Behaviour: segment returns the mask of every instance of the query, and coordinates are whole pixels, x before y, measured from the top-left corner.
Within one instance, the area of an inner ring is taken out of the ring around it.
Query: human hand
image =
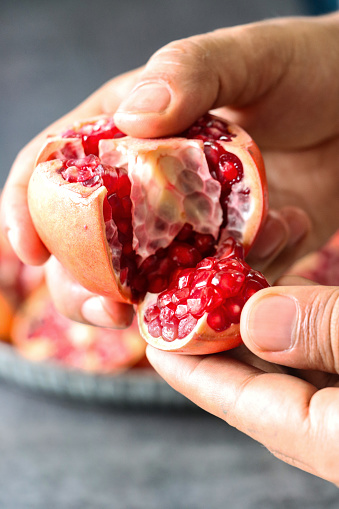
[[[337,71],[336,49],[339,44],[337,16],[315,19],[278,20],[222,30],[169,44],[157,52],[144,68],[111,81],[71,113],[48,128],[22,151],[14,164],[4,191],[2,211],[2,222],[16,251],[23,260],[29,263],[41,263],[49,256],[33,228],[27,209],[26,190],[36,154],[48,132],[54,132],[70,124],[73,120],[101,113],[113,113],[123,98],[115,117],[118,126],[130,135],[155,137],[180,132],[208,109],[219,108],[218,112],[243,125],[254,137],[262,149],[267,168],[272,208],[280,210],[271,212],[251,253],[250,262],[273,279],[298,256],[323,243],[336,228],[338,177],[335,164],[338,153],[338,80],[332,78]],[[60,281],[52,288],[56,298],[60,285]],[[310,79],[316,72],[316,76],[310,87]],[[333,53],[328,52],[328,46],[333,47]],[[319,165],[324,162],[320,176]]]
[[[337,439],[339,428],[339,351],[338,345],[339,288],[316,286],[311,282],[297,277],[284,277],[279,282],[279,286],[260,291],[247,302],[241,315],[241,332],[245,345],[234,350],[222,354],[206,356],[187,356],[158,351],[148,345],[147,350],[148,359],[161,376],[173,387],[204,409],[263,444],[278,458],[290,464],[339,485],[339,448]]]

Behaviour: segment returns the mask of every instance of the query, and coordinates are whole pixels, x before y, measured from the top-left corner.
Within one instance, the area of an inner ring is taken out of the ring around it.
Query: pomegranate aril
[[[179,321],[178,330],[178,339],[182,339],[188,336],[194,329],[197,324],[198,320],[189,314],[187,317],[183,318]]]
[[[105,173],[102,177],[103,183],[106,188],[107,188],[108,194],[109,195],[116,192],[116,191],[118,184],[118,177],[116,171],[112,171]]]
[[[196,269],[209,269],[214,268],[216,260],[213,258],[212,258],[209,257],[204,259],[196,265]]]
[[[225,151],[220,157],[218,166],[217,171],[217,179],[222,183],[227,183],[227,185],[230,185],[241,180],[243,176],[243,166],[239,158],[235,154]]]
[[[216,273],[211,282],[212,285],[216,286],[225,299],[240,292],[241,289],[245,280],[245,276],[243,273],[233,270],[223,270]]]
[[[220,261],[224,260],[226,258],[230,257],[234,257],[238,258],[242,260],[244,259],[244,250],[242,245],[235,241],[232,237],[229,237],[223,241],[221,247],[220,245],[218,249],[222,254],[222,258]]]
[[[190,289],[188,287],[184,287],[186,288],[179,289],[173,293],[172,298],[172,303],[176,304],[180,303],[188,299],[190,293]]]
[[[106,196],[104,199],[103,204],[103,211],[104,221],[107,222],[111,220],[112,218],[112,210]]]
[[[175,312],[175,305],[173,310],[170,306],[171,305],[164,307],[163,307],[160,312],[159,318],[162,325],[169,323],[170,323],[174,316]]]
[[[267,282],[259,281],[255,279],[251,279],[246,283],[246,288],[244,294],[245,299],[247,300],[258,291],[269,286]]]
[[[240,323],[240,318],[242,309],[244,305],[245,300],[244,299],[239,297],[239,298],[236,297],[234,298],[227,299],[227,300],[223,307],[226,315],[228,319],[231,323],[236,324]]]
[[[152,293],[159,293],[163,291],[167,288],[168,283],[168,279],[165,276],[157,275],[156,274],[152,277],[148,278],[148,291]]]
[[[126,173],[122,173],[119,175],[117,193],[120,198],[122,198],[126,196],[129,196],[131,191],[131,184],[128,176]]]
[[[180,320],[188,315],[188,308],[186,304],[179,304],[176,308],[175,312],[175,316]]]
[[[144,316],[144,319],[146,323],[148,323],[152,321],[158,317],[160,313],[160,310],[157,305],[153,305],[146,309]]]
[[[186,222],[176,237],[175,240],[183,242],[188,242],[193,235],[193,226]]]
[[[179,322],[177,318],[174,317],[172,322],[170,323],[166,323],[162,328],[162,329],[161,333],[164,340],[170,342],[175,340],[178,336],[178,326]]]
[[[67,138],[82,138],[83,147],[86,154],[93,154],[98,155],[98,147],[100,139],[112,139],[127,136],[117,128],[111,118],[107,119],[100,119],[94,123],[85,124],[78,129],[69,129],[62,134],[62,137]]]
[[[81,183],[86,187],[91,187],[99,183],[100,177],[99,175],[96,175],[86,180]]]
[[[146,275],[155,270],[159,262],[158,258],[156,255],[152,255],[150,256],[144,260],[140,267],[140,271]]]
[[[211,281],[215,274],[215,270],[197,270],[192,279],[191,286],[195,288],[201,288],[206,286],[210,284]]]
[[[214,310],[208,314],[207,319],[207,324],[214,330],[218,332],[221,332],[227,329],[231,324],[231,323],[228,319],[224,310],[223,307],[219,307]]]
[[[193,278],[194,273],[194,269],[181,269],[178,275],[177,276],[177,285],[178,289],[187,288],[185,287],[189,286]]]
[[[148,329],[149,333],[152,337],[157,338],[161,336],[162,334],[162,329],[159,317],[157,317],[148,324]]]
[[[210,252],[214,249],[215,241],[215,240],[212,235],[208,234],[204,234],[196,233],[195,236],[194,242],[194,246],[202,255],[206,255],[212,253]]]
[[[226,258],[221,260],[215,265],[215,269],[219,271],[222,270],[229,270],[229,269],[241,272],[248,272],[243,261],[237,259],[231,258],[233,259]]]
[[[169,251],[169,256],[173,261],[175,263],[179,266],[186,267],[194,267],[201,259],[201,255],[198,250],[188,244],[179,243],[177,244],[172,244]]]
[[[172,302],[172,297],[174,293],[174,291],[167,291],[159,294],[157,298],[157,305],[160,309],[166,306]]]

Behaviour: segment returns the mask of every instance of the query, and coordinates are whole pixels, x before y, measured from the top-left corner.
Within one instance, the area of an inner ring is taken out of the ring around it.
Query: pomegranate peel
[[[171,305],[161,309],[163,343],[157,339],[158,321],[146,328],[140,317],[150,315],[147,305],[173,285],[177,274],[184,270],[192,269],[199,263],[217,263],[207,261],[232,255],[241,266],[243,255],[253,243],[267,210],[267,193],[263,163],[259,150],[249,136],[240,128],[208,114],[179,137],[156,140],[134,139],[115,132],[111,119],[94,121],[66,131],[62,137],[48,139],[38,158],[38,164],[30,181],[28,198],[31,215],[40,237],[47,247],[83,286],[96,293],[109,296],[121,301],[137,303],[139,309],[139,326],[146,340],[155,343],[165,349],[195,353],[209,353],[233,347],[240,342],[238,319],[225,318],[223,309],[218,313],[210,309],[206,317],[199,297],[190,294],[183,304],[179,302],[174,320]],[[231,283],[232,289],[227,297],[236,298],[250,269],[246,269],[246,277],[232,269],[220,284],[224,300],[227,285]],[[210,288],[202,291],[204,303],[213,295],[213,303],[218,302],[218,288]],[[259,278],[250,291],[257,290],[265,286]],[[150,326],[153,339],[149,340]],[[214,278],[219,281],[215,271]]]

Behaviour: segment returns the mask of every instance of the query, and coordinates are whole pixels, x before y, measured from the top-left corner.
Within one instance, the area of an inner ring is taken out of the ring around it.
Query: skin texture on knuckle
[[[296,344],[301,343],[304,354],[314,368],[333,373],[339,373],[339,288],[333,287],[315,287],[306,304],[305,308],[301,313],[300,324],[298,331],[299,337],[296,338]]]
[[[167,83],[174,88],[180,85],[181,90],[186,88],[194,93],[193,87],[199,87],[204,83],[208,84],[209,89],[214,88],[217,94],[218,87],[217,78],[217,69],[213,67],[214,53],[210,47],[213,43],[210,38],[209,34],[201,36],[197,36],[172,42],[158,50],[150,59],[141,78],[142,82],[147,76],[147,81],[157,80]]]

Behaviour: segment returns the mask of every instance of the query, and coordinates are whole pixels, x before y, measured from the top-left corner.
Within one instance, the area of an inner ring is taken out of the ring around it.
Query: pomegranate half
[[[258,148],[250,137],[239,127],[207,113],[180,136],[160,139],[136,139],[126,136],[115,127],[111,118],[102,117],[79,123],[61,135],[50,137],[41,151],[30,182],[28,198],[31,215],[39,235],[47,247],[83,286],[96,293],[136,304],[138,308],[140,330],[147,341],[166,350],[205,353],[221,351],[239,344],[239,310],[252,292],[268,285],[263,277],[248,267],[243,258],[255,239],[267,209],[267,191],[263,162]],[[187,296],[183,303],[192,319],[185,315],[182,306],[178,312],[175,302],[167,303],[163,310],[158,304],[162,294],[170,290],[184,290],[182,271],[196,268],[198,275],[193,274],[183,293]],[[238,298],[234,305],[237,312],[225,314],[225,299]],[[150,324],[155,320],[166,325],[159,328]],[[231,264],[221,269],[219,263],[226,263]],[[197,295],[202,288],[204,296]],[[215,293],[214,298],[207,295]]]

